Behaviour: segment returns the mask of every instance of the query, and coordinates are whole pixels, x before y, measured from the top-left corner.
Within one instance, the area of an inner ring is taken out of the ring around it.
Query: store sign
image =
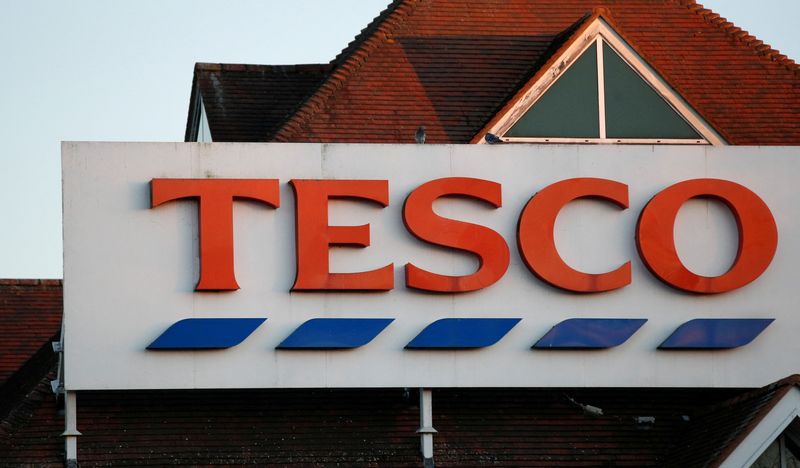
[[[706,294],[727,292],[745,285],[756,279],[770,264],[777,246],[777,230],[771,211],[758,196],[743,186],[729,181],[705,178],[683,181],[657,193],[641,213],[636,232],[636,241],[641,257],[650,270],[668,285],[687,291]],[[408,195],[403,206],[403,220],[408,232],[425,242],[470,253],[480,259],[477,271],[466,275],[450,276],[429,272],[410,263],[405,265],[406,287],[441,293],[462,293],[487,288],[502,278],[509,265],[509,248],[502,236],[487,227],[439,216],[433,210],[433,203],[444,197],[465,197],[485,202],[498,209],[502,204],[502,184],[483,179],[460,177],[447,177],[423,183]],[[368,247],[370,226],[331,226],[328,221],[328,203],[333,198],[346,198],[376,202],[384,207],[388,205],[389,180],[293,180],[289,182],[295,193],[296,276],[292,291],[387,291],[394,288],[394,269],[392,263],[374,271],[351,273],[333,273],[329,271],[329,249],[333,246]],[[628,207],[628,190],[625,184],[607,179],[573,178],[552,184],[534,195],[517,221],[517,238],[521,257],[534,275],[556,287],[575,292],[600,292],[623,288],[631,282],[630,261],[611,272],[596,274],[583,273],[571,268],[558,254],[553,235],[556,218],[566,204],[581,198],[597,198],[612,202],[624,209]],[[280,201],[278,179],[153,179],[151,183],[152,207],[169,201],[188,198],[197,199],[200,239],[200,276],[196,291],[228,291],[240,289],[234,275],[233,202],[238,198],[253,200],[278,208]],[[680,208],[692,198],[714,198],[728,206],[737,221],[739,235],[736,259],[728,272],[707,278],[693,273],[679,259],[673,236],[675,221]]]
[[[791,356],[795,350],[793,305],[800,302],[790,271],[800,258],[792,186],[800,171],[796,148],[505,145],[501,146],[229,144],[64,143],[64,191],[66,384],[68,389],[479,386],[759,386],[797,371]]]

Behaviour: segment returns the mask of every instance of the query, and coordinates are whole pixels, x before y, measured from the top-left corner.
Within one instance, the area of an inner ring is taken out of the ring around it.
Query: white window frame
[[[205,143],[209,143],[213,142],[207,115],[203,101],[201,96],[198,92],[199,107],[200,115],[198,121],[197,137],[196,140],[198,142]]]
[[[554,61],[551,65],[520,99],[510,108],[487,131],[498,136],[507,142],[532,143],[593,144],[671,144],[723,146],[727,144],[721,136],[634,51],[620,35],[613,30],[603,19],[598,17],[568,46],[559,59]],[[605,91],[603,67],[603,41],[622,57],[624,61],[700,135],[702,139],[654,139],[606,138],[605,103]],[[600,138],[505,137],[505,135],[550,88],[591,45],[596,45],[597,56]],[[481,145],[486,143],[482,137],[476,142]]]

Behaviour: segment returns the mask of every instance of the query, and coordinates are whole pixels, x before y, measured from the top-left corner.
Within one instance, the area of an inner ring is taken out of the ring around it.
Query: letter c
[[[581,198],[595,198],[612,202],[623,209],[628,208],[628,189],[627,185],[611,180],[595,178],[574,178],[561,181],[548,186],[533,196],[523,210],[520,217],[518,227],[518,246],[524,262],[534,275],[553,286],[570,291],[586,293],[608,291],[624,287],[631,283],[631,268],[629,260],[614,271],[600,274],[590,274],[573,269],[562,258],[556,249],[554,237],[554,227],[557,216],[563,207],[571,201]]]

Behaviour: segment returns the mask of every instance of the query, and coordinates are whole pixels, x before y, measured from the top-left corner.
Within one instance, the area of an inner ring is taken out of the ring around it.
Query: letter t
[[[233,207],[233,198],[243,198],[262,202],[275,208],[279,207],[279,182],[275,179],[152,179],[151,184],[151,208],[173,200],[185,198],[197,198],[199,215],[200,261],[200,278],[195,290],[223,291],[239,289],[234,272]]]

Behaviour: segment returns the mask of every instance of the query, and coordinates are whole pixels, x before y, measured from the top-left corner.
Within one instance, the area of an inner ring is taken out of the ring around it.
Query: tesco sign
[[[798,371],[791,356],[800,350],[793,332],[800,323],[793,312],[800,299],[793,272],[800,257],[799,211],[793,195],[800,167],[797,148],[501,145],[497,146],[254,144],[65,143],[63,148],[65,273],[65,380],[67,389],[456,386],[758,386]]]
[[[720,293],[739,288],[755,280],[770,264],[777,246],[777,228],[769,208],[755,193],[734,182],[716,179],[694,179],[677,183],[657,193],[641,212],[636,231],[636,243],[643,261],[656,276],[670,286],[695,293]],[[406,197],[402,212],[404,225],[411,234],[425,242],[470,253],[480,259],[477,271],[466,275],[450,276],[428,271],[411,263],[404,265],[406,287],[441,293],[462,293],[486,288],[497,282],[507,271],[510,257],[508,244],[499,233],[484,226],[438,216],[433,209],[433,203],[443,197],[465,197],[498,208],[502,206],[502,185],[482,178],[448,177],[425,182]],[[389,180],[293,180],[289,182],[295,194],[296,276],[292,291],[386,291],[394,288],[394,264],[389,264],[373,270],[350,273],[331,273],[329,266],[329,247],[334,246],[367,247],[370,243],[370,226],[330,226],[328,219],[328,201],[335,198],[372,202],[384,207],[389,205]],[[612,203],[623,209],[628,208],[628,186],[617,181],[595,178],[572,178],[549,185],[533,196],[518,218],[517,242],[522,259],[533,274],[553,286],[575,292],[601,292],[622,288],[631,283],[630,261],[610,272],[595,274],[581,272],[569,266],[559,255],[553,235],[556,218],[566,204],[580,198],[594,198]],[[235,198],[246,198],[277,208],[280,204],[278,179],[153,179],[151,185],[152,207],[174,200],[189,198],[197,199],[199,212],[200,272],[197,290],[225,291],[239,289],[234,270],[233,203]],[[690,199],[701,197],[718,199],[732,211],[738,228],[738,253],[729,271],[714,277],[706,277],[691,272],[681,261],[677,253],[673,236],[675,220],[682,205]]]

